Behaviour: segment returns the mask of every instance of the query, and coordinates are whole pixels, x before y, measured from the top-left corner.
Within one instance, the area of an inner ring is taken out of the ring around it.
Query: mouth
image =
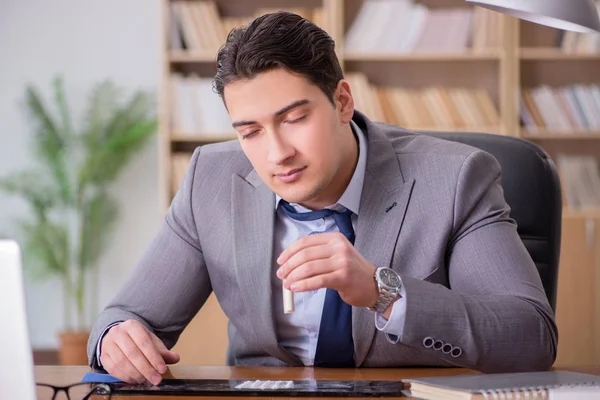
[[[275,174],[275,177],[284,183],[291,183],[299,179],[302,173],[306,167],[302,167],[285,172]]]

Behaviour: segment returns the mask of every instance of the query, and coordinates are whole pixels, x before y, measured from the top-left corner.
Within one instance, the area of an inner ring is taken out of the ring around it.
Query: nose
[[[275,133],[270,135],[269,134],[268,145],[268,161],[273,164],[280,165],[284,163],[287,160],[294,156],[295,152],[295,148],[289,143],[285,140],[281,138],[279,134]]]

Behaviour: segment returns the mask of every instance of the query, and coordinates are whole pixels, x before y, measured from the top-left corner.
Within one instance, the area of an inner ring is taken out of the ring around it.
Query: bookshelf
[[[600,54],[596,53],[566,53],[558,49],[542,47],[543,48],[529,47],[524,47],[519,49],[519,55],[522,60],[535,60],[558,61],[573,61],[596,60],[600,60]]]
[[[348,52],[343,55],[346,62],[365,62],[369,61],[374,62],[442,62],[454,61],[456,62],[471,61],[499,61],[502,55],[496,51],[488,51],[490,52],[472,53],[458,53],[454,52],[442,53],[427,53],[405,54],[378,54],[354,52]]]
[[[277,9],[285,9],[300,13],[325,29],[336,41],[337,54],[357,100],[357,108],[371,117],[415,130],[488,132],[520,137],[539,143],[554,159],[561,153],[590,155],[600,159],[600,38],[558,31],[471,6],[462,0],[444,0],[382,1],[378,7],[370,0],[163,0],[164,27],[162,96],[160,104],[160,186],[163,210],[167,209],[191,153],[196,146],[236,138],[235,133],[223,124],[201,129],[202,123],[184,117],[178,106],[183,98],[195,97],[196,104],[187,107],[189,113],[202,114],[202,101],[211,98],[211,115],[223,115],[218,106],[220,100],[216,94],[208,93],[206,83],[215,73],[216,50],[231,27],[242,25],[261,13]],[[212,297],[185,331],[178,344],[184,364],[225,364],[226,320]],[[594,256],[578,247],[578,242],[572,239],[590,234],[589,221],[600,223],[600,199],[598,206],[575,209],[566,208],[563,217],[563,273],[583,262],[594,262],[587,274],[595,273],[600,281],[600,239],[593,247]],[[558,363],[582,361],[600,363],[600,293],[598,293],[593,321],[593,337],[599,348],[591,352],[577,349],[581,344],[572,336],[562,336]],[[582,306],[576,302],[562,304],[575,287],[561,287],[557,317],[560,323],[569,323],[564,314]],[[569,96],[584,99],[589,121],[585,124],[567,113],[584,112],[559,103]],[[552,113],[553,100],[563,108],[561,113]],[[532,100],[529,105],[522,99],[526,93]],[[536,119],[528,106],[537,107]],[[560,114],[564,120],[547,120]],[[173,74],[177,74],[180,82],[174,85]],[[403,23],[399,15],[411,15]],[[574,95],[573,85],[582,86]],[[400,36],[403,41],[389,41]],[[173,86],[184,89],[184,95]],[[577,254],[588,254],[584,260]],[[595,291],[588,294],[596,299]]]

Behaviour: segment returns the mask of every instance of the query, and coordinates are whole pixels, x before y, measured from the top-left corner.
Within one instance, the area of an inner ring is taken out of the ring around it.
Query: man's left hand
[[[347,304],[358,307],[366,307],[371,306],[377,301],[378,293],[374,278],[375,267],[359,253],[342,233],[332,233],[314,234],[300,238],[283,252],[277,260],[280,267],[277,272],[277,276],[282,279],[284,288],[297,292],[309,291],[324,288],[331,288],[337,290],[341,297]]]

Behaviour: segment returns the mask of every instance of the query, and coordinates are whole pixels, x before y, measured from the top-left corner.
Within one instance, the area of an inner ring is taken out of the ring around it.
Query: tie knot
[[[282,209],[287,216],[293,219],[301,221],[311,221],[323,218],[332,217],[341,233],[345,235],[351,243],[354,243],[355,236],[351,221],[352,211],[348,209],[341,211],[330,209],[324,209],[305,212],[297,212],[294,207],[284,200],[279,201]]]
[[[352,214],[352,211],[344,208],[344,210],[340,211],[332,209],[327,208],[323,209],[301,212],[297,211],[293,206],[286,201],[282,199],[280,200],[280,204],[285,214],[291,218],[296,220],[303,221],[308,221],[317,220],[323,218],[331,217],[338,214],[341,218],[350,218]]]

